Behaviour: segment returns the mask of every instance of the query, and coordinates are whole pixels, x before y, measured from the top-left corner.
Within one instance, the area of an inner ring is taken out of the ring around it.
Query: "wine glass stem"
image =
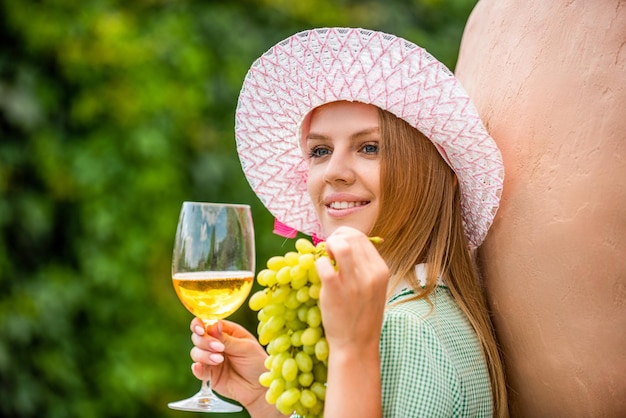
[[[208,378],[204,378],[203,380],[202,378],[201,393],[202,395],[208,397],[210,397],[212,393],[212,391],[210,387],[210,383]]]
[[[203,376],[201,387],[201,391],[200,392],[202,396],[199,400],[199,403],[204,404],[208,404],[210,400],[214,395],[210,386],[210,381],[209,377]],[[211,320],[203,319],[204,329],[207,334],[211,325],[215,324],[218,320]],[[208,374],[208,371],[205,370],[205,373]]]
[[[200,393],[196,396],[197,406],[203,409],[211,407],[212,403],[212,399],[214,396],[211,389],[209,380],[205,378],[202,381]]]

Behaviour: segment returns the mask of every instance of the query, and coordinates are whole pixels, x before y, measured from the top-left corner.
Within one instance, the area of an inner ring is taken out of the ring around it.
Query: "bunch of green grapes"
[[[251,309],[258,312],[259,325],[257,330],[260,343],[265,346],[269,355],[265,363],[266,371],[259,378],[260,383],[267,388],[266,400],[284,414],[294,413],[307,418],[323,417],[329,349],[322,324],[321,312],[318,304],[321,284],[314,263],[317,258],[326,256],[325,243],[321,242],[316,246],[306,239],[302,238],[296,241],[295,246],[296,251],[287,252],[284,256],[273,256],[267,262],[267,268],[260,271],[257,276],[257,282],[264,288],[251,296],[249,303]]]

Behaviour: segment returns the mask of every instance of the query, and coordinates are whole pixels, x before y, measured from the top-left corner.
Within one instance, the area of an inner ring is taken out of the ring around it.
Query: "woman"
[[[338,267],[335,271],[328,258],[321,258],[315,263],[322,282],[320,306],[330,351],[324,417],[507,416],[506,395],[502,366],[472,256],[473,250],[482,242],[498,206],[503,173],[499,151],[487,133],[463,89],[448,70],[418,46],[392,35],[362,29],[332,28],[301,32],[276,45],[254,63],[244,81],[236,116],[237,145],[244,171],[255,192],[277,219],[277,232],[288,236],[296,231],[325,238],[328,252]],[[266,354],[255,338],[235,323],[223,321],[206,332],[197,318],[191,323],[193,371],[197,378],[208,372],[216,392],[240,401],[254,417],[280,416],[276,409],[264,401],[265,390],[258,382]],[[385,241],[375,249],[367,236],[383,236]]]

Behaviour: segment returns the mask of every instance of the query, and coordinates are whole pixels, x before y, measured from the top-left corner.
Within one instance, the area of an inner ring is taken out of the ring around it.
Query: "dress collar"
[[[427,282],[428,270],[428,265],[425,263],[420,263],[415,266],[415,270],[418,281],[421,287],[425,287]],[[441,276],[437,276],[437,285],[445,285]]]
[[[421,287],[426,287],[427,278],[428,274],[428,265],[425,263],[420,263],[415,266],[415,271],[418,282]],[[392,298],[394,298],[400,294],[408,290],[412,290],[411,286],[403,279],[396,287],[392,293]],[[441,286],[446,287],[445,283],[442,277],[438,275],[437,282],[437,286]]]

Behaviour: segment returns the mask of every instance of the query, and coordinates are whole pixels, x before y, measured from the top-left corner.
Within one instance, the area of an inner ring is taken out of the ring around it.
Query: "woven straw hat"
[[[462,209],[465,229],[470,245],[475,248],[481,244],[492,222],[499,204],[504,172],[500,151],[485,129],[468,95],[450,71],[423,49],[408,41],[390,34],[355,28],[322,28],[300,32],[277,44],[255,61],[245,77],[236,112],[235,128],[237,147],[243,170],[252,188],[281,226],[277,232],[287,236],[295,236],[296,229],[308,235],[322,235],[321,227],[306,188],[307,164],[300,149],[300,128],[304,118],[311,110],[323,104],[339,100],[356,101],[375,105],[403,119],[420,131],[433,142],[444,159],[456,173],[462,194]]]

